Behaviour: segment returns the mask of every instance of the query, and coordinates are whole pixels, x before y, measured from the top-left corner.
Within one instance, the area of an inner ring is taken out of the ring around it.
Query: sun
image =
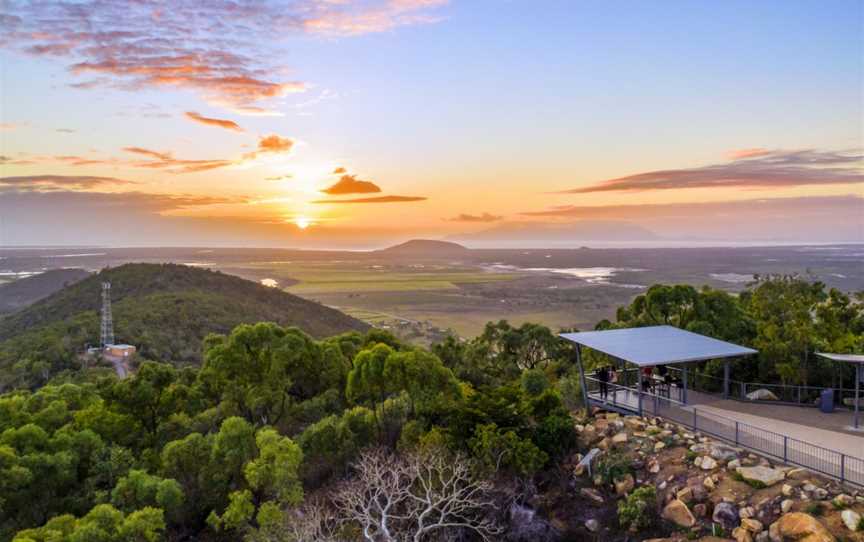
[[[304,216],[299,216],[294,219],[294,223],[301,229],[307,229],[311,224],[312,226],[312,221],[308,218]]]

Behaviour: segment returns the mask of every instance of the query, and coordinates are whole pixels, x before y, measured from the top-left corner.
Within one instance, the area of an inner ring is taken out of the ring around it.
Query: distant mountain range
[[[201,360],[201,342],[209,333],[227,333],[238,324],[271,321],[286,326],[295,326],[316,337],[326,337],[353,330],[366,331],[369,325],[336,310],[273,288],[215,271],[174,264],[127,264],[99,272],[59,290],[27,307],[0,319],[0,389],[17,385],[29,385],[35,376],[44,377],[75,366],[77,357],[86,344],[97,344],[99,340],[99,319],[101,283],[111,281],[115,337],[115,341],[136,345],[141,356],[148,359],[184,363],[195,363]]]
[[[0,284],[0,314],[10,313],[27,306],[67,286],[84,279],[90,275],[88,271],[81,269],[54,269],[43,273],[4,284]]]
[[[531,222],[508,222],[477,232],[451,235],[446,238],[455,241],[471,241],[494,242],[521,241],[539,242],[546,241],[552,242],[573,241],[648,241],[660,239],[658,235],[648,229],[633,223],[621,221],[585,220],[571,223],[562,224]]]

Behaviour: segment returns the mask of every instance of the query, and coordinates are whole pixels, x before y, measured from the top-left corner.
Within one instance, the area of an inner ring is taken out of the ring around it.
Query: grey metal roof
[[[864,355],[860,354],[843,354],[823,353],[817,352],[816,355],[830,360],[839,362],[858,363],[864,363]]]
[[[562,338],[640,366],[652,366],[751,355],[758,352],[755,350],[670,326],[655,326],[560,334]]]

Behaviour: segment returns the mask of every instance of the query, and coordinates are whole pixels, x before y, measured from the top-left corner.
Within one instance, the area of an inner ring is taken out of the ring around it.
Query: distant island
[[[414,256],[423,255],[436,256],[465,254],[469,249],[455,242],[433,240],[417,239],[412,240],[381,250],[381,252],[393,255],[409,255]]]

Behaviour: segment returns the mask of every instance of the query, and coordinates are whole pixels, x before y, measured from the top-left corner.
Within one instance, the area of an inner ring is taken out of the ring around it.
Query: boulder
[[[741,520],[741,527],[752,533],[757,533],[761,532],[764,528],[763,524],[759,521],[755,519],[751,518],[746,518]]]
[[[737,527],[732,531],[732,535],[736,542],[753,542],[753,539],[751,533],[745,529],[741,527]]]
[[[785,472],[765,466],[756,466],[752,467],[738,467],[737,472],[745,481],[762,484],[766,487],[771,486],[785,479]]]
[[[751,392],[746,395],[746,399],[757,401],[779,401],[778,397],[771,391],[763,388],[764,389],[758,389]]]
[[[509,507],[509,523],[507,526],[508,540],[515,542],[545,541],[559,540],[560,536],[556,531],[552,525],[538,516],[535,510],[527,506],[514,503]]]
[[[712,516],[712,520],[720,525],[728,531],[739,525],[739,516],[737,508],[733,504],[726,502],[720,502],[715,505],[714,511]]]
[[[852,510],[847,509],[842,511],[841,516],[843,522],[849,530],[854,531],[858,531],[861,524],[862,516],[858,513]]]
[[[677,499],[674,499],[667,504],[662,513],[663,518],[674,523],[679,526],[687,528],[692,527],[697,521],[685,503]]]
[[[791,499],[786,499],[781,502],[781,512],[785,514],[791,511],[792,508],[795,502]]]
[[[628,433],[623,431],[616,434],[612,437],[612,443],[615,444],[622,444],[627,442],[628,440]]]
[[[739,452],[734,448],[718,443],[711,446],[710,454],[712,458],[718,461],[729,461],[737,458]]]
[[[855,499],[851,496],[847,494],[840,494],[835,497],[832,502],[835,507],[839,509],[849,507],[855,504]]]
[[[597,504],[602,504],[606,501],[601,494],[595,489],[588,487],[580,489],[580,495],[592,501]]]
[[[792,540],[800,542],[836,542],[836,538],[815,518],[808,514],[800,512],[794,512],[782,516],[775,524],[777,527],[777,533],[782,540]]]
[[[624,495],[628,493],[634,489],[635,485],[635,480],[631,474],[628,474],[622,478],[615,480],[614,484],[615,490],[617,495]]]
[[[715,469],[718,465],[717,461],[711,456],[704,456],[700,466],[702,470],[711,470]]]

